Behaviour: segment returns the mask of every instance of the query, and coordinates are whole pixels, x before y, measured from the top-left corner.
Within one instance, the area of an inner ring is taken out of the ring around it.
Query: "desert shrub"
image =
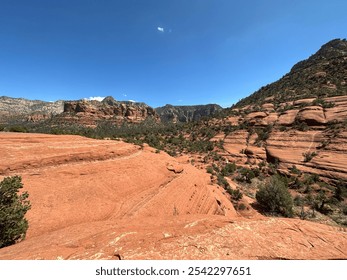
[[[305,132],[309,130],[309,126],[304,122],[295,122],[293,128],[296,128],[297,130]]]
[[[262,142],[264,142],[269,138],[271,131],[272,133],[273,126],[271,125],[269,125],[262,129],[258,129],[256,132],[258,136],[256,140],[255,139],[255,144],[258,145]]]
[[[264,185],[260,187],[256,194],[256,199],[260,206],[267,212],[273,215],[275,214],[279,214],[290,218],[293,214],[293,200],[281,177],[276,175],[271,177],[270,181]]]
[[[240,203],[237,208],[238,210],[243,211],[241,210],[246,210],[247,208],[247,207],[244,203]]]
[[[219,185],[226,189],[231,186],[229,184],[227,181],[222,175],[218,174],[217,177],[217,181],[218,185]]]
[[[244,182],[251,183],[251,180],[256,177],[254,171],[243,167],[239,171],[238,177],[237,175],[236,180],[240,182]]]
[[[222,168],[221,172],[223,176],[229,176],[233,174],[235,172],[236,168],[236,164],[234,162],[232,163],[228,163]]]
[[[315,152],[305,152],[307,153],[303,153],[304,158],[304,162],[309,162],[318,154]]]
[[[297,190],[302,188],[306,185],[297,177],[291,177],[293,178],[289,184],[288,183],[289,188],[293,189],[297,189]]]
[[[25,235],[28,228],[28,223],[24,216],[31,206],[28,200],[29,193],[25,192],[18,194],[19,189],[23,187],[20,176],[14,176],[12,177],[5,177],[0,183],[0,248],[14,244],[19,241],[25,238]]]
[[[243,196],[242,192],[238,189],[236,189],[228,188],[227,191],[230,195],[232,200],[237,201],[241,200]]]
[[[320,98],[315,99],[312,103],[312,105],[317,106],[322,106],[324,108],[331,108],[335,107],[335,103],[333,102],[328,102]]]
[[[208,166],[206,169],[207,173],[214,174],[214,171],[212,166]]]
[[[298,195],[295,196],[293,201],[295,206],[303,206],[305,202],[305,200],[302,196]]]
[[[216,145],[218,148],[223,150],[224,148],[224,140],[220,139],[216,144]]]
[[[322,213],[325,213],[324,208],[324,207],[329,200],[324,190],[321,189],[317,195],[313,197],[313,203],[312,205],[314,209]]]
[[[342,207],[342,211],[344,215],[347,215],[347,205],[345,205]]]
[[[23,126],[11,126],[10,128],[9,126],[9,131],[12,132],[20,132],[24,133],[28,132],[27,128]]]
[[[310,174],[305,174],[302,180],[303,180],[303,184],[307,186],[310,185],[315,184],[313,183],[318,183],[320,179],[319,175],[318,174],[314,174],[308,175]],[[323,186],[324,184],[323,182],[319,183]]]
[[[295,174],[300,175],[301,173],[302,172],[298,169],[297,168],[295,165],[291,165],[293,166],[289,169],[292,174]]]
[[[335,190],[334,192],[334,196],[333,197],[338,201],[343,201],[344,199],[342,195],[342,187],[338,185]]]
[[[346,182],[342,181],[343,180],[338,180],[336,184],[336,189],[335,187],[334,195],[337,199],[341,201],[345,198],[347,197],[347,186]]]

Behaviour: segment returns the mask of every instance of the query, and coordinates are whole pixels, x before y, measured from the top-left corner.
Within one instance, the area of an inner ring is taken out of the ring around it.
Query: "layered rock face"
[[[213,104],[204,105],[188,106],[174,106],[169,104],[163,107],[159,107],[155,109],[159,116],[162,122],[171,122],[175,123],[180,122],[187,123],[185,122],[198,121],[203,117],[207,117],[212,116],[217,113],[223,109],[219,105]]]
[[[344,229],[295,219],[284,219],[263,217],[259,213],[245,217],[235,210],[230,200],[226,197],[222,188],[211,183],[209,174],[196,168],[186,161],[176,159],[163,152],[158,153],[148,146],[140,147],[119,141],[89,139],[78,136],[8,133],[0,132],[1,157],[0,162],[0,181],[4,176],[19,175],[23,178],[24,190],[28,192],[32,207],[26,215],[29,223],[29,229],[25,240],[14,245],[0,249],[0,259],[214,259],[346,259],[347,237]]]
[[[225,119],[229,126],[238,127],[235,131],[223,135],[219,135],[219,139],[223,139],[226,156],[240,164],[257,164],[263,161],[271,163],[278,163],[281,171],[286,172],[294,165],[300,170],[308,173],[317,174],[328,180],[347,180],[347,169],[346,164],[347,146],[346,142],[347,128],[347,88],[346,84],[347,70],[347,42],[343,40],[334,40],[324,45],[316,54],[305,60],[296,64],[288,74],[278,81],[263,88],[238,103],[229,111],[230,117]]]
[[[263,161],[279,164],[279,169],[287,170],[294,165],[300,170],[309,173],[317,174],[327,179],[336,180],[340,179],[347,180],[347,167],[346,163],[347,147],[347,96],[323,98],[322,100],[327,103],[333,102],[333,107],[329,108],[319,105],[311,105],[307,103],[303,106],[303,102],[308,100],[298,100],[287,111],[262,110],[242,115],[246,110],[238,110],[238,116],[226,119],[230,126],[241,125],[248,128],[234,131],[226,135],[224,134],[213,140],[223,140],[226,153],[223,155],[240,164],[250,163],[257,164]],[[311,153],[312,159],[307,158]]]
[[[154,119],[156,121],[160,120],[154,109],[144,103],[126,102],[119,102],[109,96],[100,102],[96,101],[79,100],[77,101],[64,101],[64,109],[63,113],[56,117],[56,121],[76,123],[82,125],[93,126],[102,121],[108,121],[119,124],[125,121],[133,123],[138,123],[150,118]]]
[[[62,100],[57,101],[53,102],[47,102],[36,100],[29,100],[22,98],[12,98],[4,96],[0,96],[0,122],[4,123],[13,120],[30,121],[34,121],[47,119],[54,115],[62,113],[64,105]]]

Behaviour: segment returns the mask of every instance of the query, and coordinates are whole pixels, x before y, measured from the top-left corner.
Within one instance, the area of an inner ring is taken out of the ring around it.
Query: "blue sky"
[[[267,84],[275,81],[287,73],[294,64],[316,52],[322,45],[333,38],[347,38],[347,0],[318,1],[274,0],[134,0],[0,0],[0,95],[50,101],[61,99],[68,100],[110,95],[119,100],[132,100],[144,102],[153,107],[162,106],[166,104],[185,105],[215,103],[227,107]]]

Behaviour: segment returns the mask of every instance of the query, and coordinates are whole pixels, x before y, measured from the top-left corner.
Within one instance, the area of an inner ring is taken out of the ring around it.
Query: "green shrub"
[[[297,168],[295,165],[292,165],[291,169],[290,167],[289,169],[292,174],[295,174],[300,175],[301,173],[302,172],[298,169]]]
[[[303,153],[304,158],[304,162],[309,162],[313,159],[312,158],[316,156],[318,154],[315,152],[305,152],[307,153]]]
[[[227,191],[230,195],[232,200],[237,201],[241,200],[243,196],[242,192],[238,189],[233,189],[229,187],[227,190]]]
[[[305,132],[309,130],[309,126],[304,122],[295,122],[293,128],[296,128],[297,130]]]
[[[222,168],[221,172],[223,176],[228,176],[232,175],[235,171],[236,170],[236,166],[235,162],[231,163],[227,163],[224,167],[225,168]]]
[[[239,173],[237,177],[236,176],[236,180],[240,182],[244,182],[251,183],[251,180],[256,177],[256,176],[253,170],[252,170],[242,167],[239,171]]]
[[[23,126],[11,126],[9,129],[10,132],[20,132],[24,133],[28,132],[27,128]]]
[[[217,177],[217,181],[218,185],[222,186],[223,188],[228,189],[230,186],[226,179],[220,174],[218,174]]]
[[[206,169],[207,173],[214,174],[214,171],[212,166],[208,166]]]
[[[242,203],[240,203],[237,208],[238,210],[242,211],[247,209],[246,205]]]
[[[28,223],[24,216],[31,206],[29,201],[27,200],[29,195],[25,192],[18,194],[19,189],[23,187],[20,176],[5,177],[0,183],[0,248],[14,244],[19,241],[25,238],[25,235],[28,228]]]
[[[280,176],[275,175],[271,177],[270,181],[264,185],[260,187],[256,194],[256,199],[260,206],[267,212],[273,215],[278,214],[288,217],[293,217],[293,200],[289,192]]]
[[[342,211],[344,215],[347,215],[347,205],[345,205],[342,207]]]

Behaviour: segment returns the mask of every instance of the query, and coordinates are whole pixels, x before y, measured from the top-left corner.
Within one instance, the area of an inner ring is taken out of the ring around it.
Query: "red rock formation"
[[[243,113],[253,109],[249,106],[233,111],[241,116],[226,117],[225,122],[231,125],[247,125],[248,129],[237,130],[226,135],[220,134],[211,141],[224,140],[225,153],[221,153],[224,157],[239,164],[251,163],[256,164],[263,160],[270,162],[279,162],[281,170],[287,170],[294,165],[302,171],[319,175],[323,178],[335,180],[342,179],[347,179],[346,156],[347,152],[346,137],[347,130],[344,124],[347,119],[347,96],[339,96],[321,99],[324,105],[314,105],[317,99],[302,99],[294,101],[287,105],[289,109],[285,110],[285,104],[274,112],[262,111],[254,111],[242,117]],[[261,142],[257,141],[258,136],[255,130],[263,130],[269,126],[273,127],[265,140]],[[315,153],[316,155],[311,161],[305,162],[304,153]],[[272,108],[267,103],[266,108]]]
[[[108,121],[119,124],[125,121],[127,122],[136,123],[142,122],[148,118],[152,118],[156,121],[159,121],[159,117],[156,113],[154,109],[143,103],[127,102],[118,102],[111,97],[107,97],[101,102],[95,100],[91,101],[84,100],[74,101],[64,101],[64,112],[56,117],[55,119],[60,122],[71,122],[89,126],[93,126],[102,121]]]
[[[60,136],[32,134],[0,133],[1,157],[0,163],[1,169],[0,181],[4,176],[18,174],[22,176],[25,190],[29,192],[32,208],[27,214],[29,228],[26,240],[12,246],[0,249],[0,259],[202,259],[338,259],[346,258],[347,241],[346,232],[332,227],[300,220],[269,218],[256,214],[244,217],[238,213],[219,187],[210,183],[209,175],[189,164],[180,162],[163,152],[159,153],[145,145],[143,149],[133,145],[109,140],[96,140],[75,136]]]

